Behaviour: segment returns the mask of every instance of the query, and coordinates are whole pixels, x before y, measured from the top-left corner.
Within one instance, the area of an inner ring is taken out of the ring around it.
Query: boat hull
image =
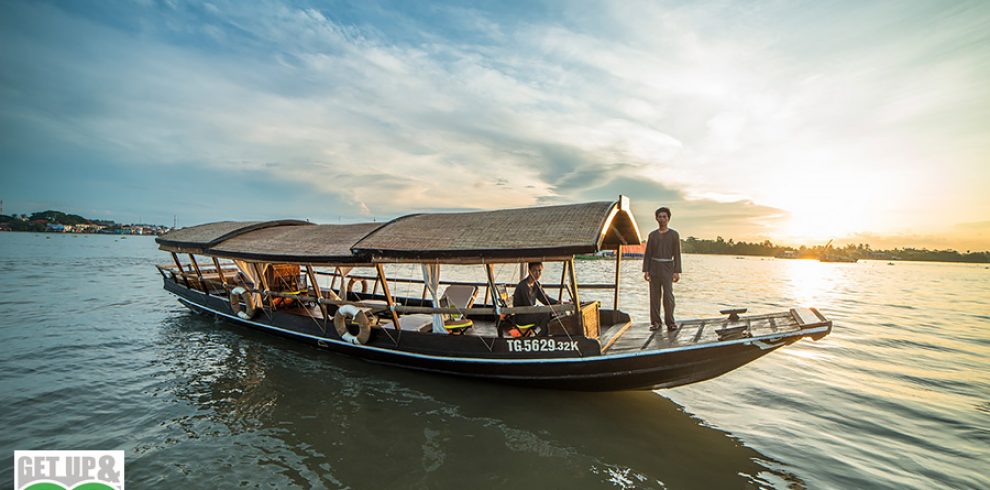
[[[367,345],[355,345],[341,339],[332,326],[315,319],[277,312],[261,314],[250,320],[238,317],[224,298],[189,289],[167,280],[164,287],[179,297],[180,302],[196,312],[214,315],[238,325],[288,337],[331,351],[353,356],[375,363],[429,372],[532,387],[586,391],[644,390],[673,387],[710,379],[738,368],[807,335],[795,335],[777,339],[772,343],[753,342],[744,340],[620,354],[601,355],[599,341],[582,337],[559,337],[520,339],[438,335],[413,331],[397,332],[378,328]]]

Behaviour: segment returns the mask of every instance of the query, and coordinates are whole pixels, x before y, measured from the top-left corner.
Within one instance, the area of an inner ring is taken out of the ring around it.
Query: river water
[[[990,488],[990,272],[985,265],[867,262],[847,264],[693,255],[684,256],[685,273],[676,288],[679,318],[711,316],[726,306],[746,306],[754,314],[804,305],[817,307],[836,323],[832,334],[819,342],[805,340],[712,381],[659,392],[577,393],[516,388],[377,366],[191,314],[164,291],[153,264],[167,261],[150,237],[127,237],[0,233],[0,445],[9,463],[0,465],[0,485],[12,486],[14,449],[125,449],[128,488],[465,488]],[[626,261],[622,273],[622,307],[638,319],[646,318],[646,289],[635,261]],[[578,262],[581,281],[609,282],[615,273],[611,261]],[[545,282],[560,272],[548,265]]]

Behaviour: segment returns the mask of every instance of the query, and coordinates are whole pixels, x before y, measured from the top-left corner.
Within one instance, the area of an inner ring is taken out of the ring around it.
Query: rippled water
[[[683,281],[677,288],[679,318],[709,316],[726,306],[747,305],[755,313],[802,305],[816,306],[837,323],[832,335],[819,342],[804,341],[715,380],[667,391],[592,394],[522,389],[381,367],[193,315],[164,292],[152,264],[166,261],[151,238],[0,233],[0,396],[0,445],[9,457],[0,467],[0,484],[10,487],[14,449],[124,449],[129,488],[314,487],[460,488],[466,486],[575,488],[990,488],[986,469],[990,456],[990,273],[984,265],[872,262],[841,264],[716,256],[686,256]],[[638,318],[646,317],[646,292],[635,261],[624,266],[622,307]],[[610,262],[583,262],[578,265],[582,281],[609,282],[614,271]],[[611,294],[596,295],[611,305]]]

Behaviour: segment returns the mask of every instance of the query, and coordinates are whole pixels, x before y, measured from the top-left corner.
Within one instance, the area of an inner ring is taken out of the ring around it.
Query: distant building
[[[77,232],[84,233],[95,233],[105,228],[104,226],[96,224],[89,223],[85,224],[76,225],[75,229]]]

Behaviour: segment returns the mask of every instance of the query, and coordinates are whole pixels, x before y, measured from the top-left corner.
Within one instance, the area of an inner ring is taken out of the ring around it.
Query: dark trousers
[[[535,324],[537,335],[543,336],[547,333],[548,325],[552,318],[550,313],[530,313],[528,314],[519,314],[515,315],[513,320],[516,325],[524,325]]]
[[[672,288],[673,280],[673,264],[659,263],[655,263],[649,268],[650,278],[650,313],[651,325],[658,325],[665,324],[669,327],[675,326],[674,312],[675,304],[675,300]]]

